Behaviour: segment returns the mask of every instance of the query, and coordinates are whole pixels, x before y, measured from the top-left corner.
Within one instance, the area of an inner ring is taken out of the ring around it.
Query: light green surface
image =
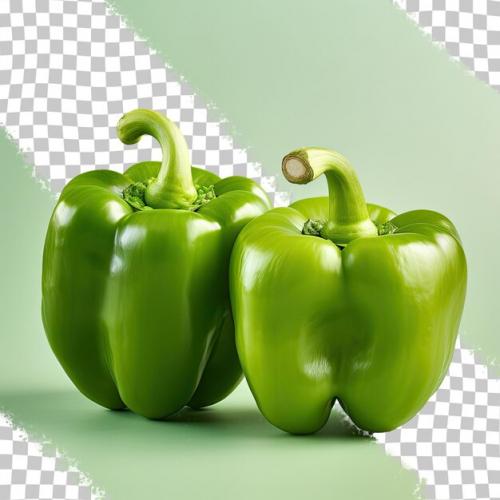
[[[462,65],[450,61],[446,52],[437,48],[390,0],[352,1],[313,0],[309,2],[259,0],[248,2],[226,0],[169,2],[114,0],[114,5],[129,21],[207,101],[215,103],[234,128],[240,144],[249,147],[252,160],[262,161],[265,173],[279,176],[281,189],[291,191],[299,198],[326,191],[326,183],[315,183],[307,187],[290,185],[280,176],[281,155],[297,147],[314,145],[337,149],[349,158],[359,174],[367,199],[399,211],[422,208],[438,210],[452,219],[462,236],[469,261],[469,290],[461,333],[466,346],[483,350],[484,359],[500,359],[499,315],[494,314],[500,294],[500,267],[497,263],[500,234],[498,230],[500,163],[500,98],[496,92],[467,73]]]
[[[95,485],[105,489],[108,499],[124,500],[176,498],[180,500],[237,498],[245,500],[287,498],[301,500],[312,494],[319,500],[332,498],[396,500],[413,499],[412,493],[418,480],[415,473],[401,468],[398,459],[386,456],[382,447],[371,439],[355,435],[349,424],[334,417],[321,434],[309,437],[292,437],[276,429],[266,422],[257,410],[247,387],[243,384],[224,402],[202,412],[186,412],[171,422],[153,422],[127,412],[111,412],[95,405],[79,394],[68,381],[49,349],[42,328],[40,316],[40,287],[41,257],[45,228],[54,200],[49,191],[42,191],[16,152],[15,147],[2,135],[0,139],[0,154],[3,164],[0,193],[6,212],[1,222],[2,240],[0,260],[2,279],[0,309],[3,325],[0,337],[0,410],[12,415],[15,423],[28,429],[32,437],[45,438],[76,461],[81,469],[89,475]]]

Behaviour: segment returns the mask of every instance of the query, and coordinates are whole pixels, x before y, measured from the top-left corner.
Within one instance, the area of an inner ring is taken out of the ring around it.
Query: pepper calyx
[[[150,210],[153,208],[148,206],[145,201],[145,195],[147,187],[150,182],[134,182],[125,188],[122,193],[123,198],[130,206],[139,211]]]
[[[397,226],[390,221],[389,221],[382,224],[378,225],[377,230],[378,228],[378,235],[381,236],[395,233],[398,228]]]
[[[140,211],[149,210],[154,208],[146,204],[146,191],[148,186],[156,179],[151,178],[144,182],[135,182],[129,185],[123,190],[122,195],[123,199],[133,208]],[[205,186],[201,185],[196,185],[197,197],[193,203],[188,209],[192,211],[196,211],[217,197],[216,196],[214,185]]]
[[[313,236],[322,237],[321,230],[322,232],[325,222],[319,219],[308,219],[304,224],[302,230],[302,234],[307,235]]]
[[[196,211],[200,208],[208,203],[212,200],[216,198],[216,194],[215,192],[214,185],[205,186],[201,185],[196,185],[197,197],[191,206],[191,210]]]

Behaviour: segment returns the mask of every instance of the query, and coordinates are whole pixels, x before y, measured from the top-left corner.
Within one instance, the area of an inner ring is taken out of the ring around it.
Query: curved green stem
[[[374,223],[370,220],[363,192],[355,172],[345,157],[338,153],[330,150],[318,148],[303,148],[290,153],[283,158],[282,169],[284,175],[289,182],[300,184],[307,184],[324,173],[327,179],[329,194],[329,217],[321,231],[321,235],[337,244],[342,246],[357,238],[377,235],[377,229]]]
[[[163,115],[155,111],[143,109],[137,109],[122,116],[117,127],[117,135],[124,144],[133,144],[138,142],[142,135],[152,135],[159,143],[162,150],[162,164],[157,178],[148,185],[145,194],[145,200],[148,206],[155,208],[189,208],[196,199],[197,193],[193,182],[188,147],[182,134],[175,124]]]

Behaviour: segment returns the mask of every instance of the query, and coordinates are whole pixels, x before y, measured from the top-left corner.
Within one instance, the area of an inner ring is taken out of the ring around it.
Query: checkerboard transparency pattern
[[[224,177],[230,175],[246,175],[259,181],[268,192],[276,205],[287,204],[286,193],[276,193],[273,177],[262,176],[260,165],[249,161],[246,152],[234,145],[231,137],[225,133],[225,125],[213,110],[209,110],[187,83],[171,70],[147,45],[125,26],[120,17],[110,12],[103,1],[50,0],[24,1],[1,1],[0,116],[4,125],[34,166],[35,175],[48,182],[52,190],[59,192],[68,180],[81,172],[97,168],[109,168],[121,171],[129,165],[141,161],[160,158],[160,148],[149,138],[144,138],[138,145],[124,146],[116,136],[116,123],[124,112],[140,107],[163,111],[179,125],[190,147],[193,164],[206,167]]]
[[[121,171],[131,163],[160,157],[159,148],[147,137],[135,146],[125,146],[116,138],[115,124],[124,112],[140,106],[161,110],[178,123],[190,146],[193,162],[224,176],[235,174],[246,175],[260,181],[277,206],[287,204],[287,194],[275,192],[274,178],[263,176],[259,165],[249,160],[246,152],[236,146],[216,112],[208,108],[189,86],[100,0],[64,0],[13,1],[1,0],[0,5],[0,121],[34,166],[34,174],[56,193],[76,174],[95,168],[110,168]],[[436,394],[418,416],[399,430],[375,436],[388,452],[400,458],[403,464],[416,470],[424,482],[423,493],[426,498],[481,499],[500,498],[500,381],[493,379],[472,353],[458,346],[449,374]],[[5,420],[0,420],[0,498],[89,498],[95,494],[83,475],[64,466],[62,459],[42,454],[41,448]],[[413,18],[423,23],[426,29],[443,19],[441,13],[434,19],[424,13],[470,8],[471,2],[436,2],[396,2],[410,11]],[[494,60],[496,52],[488,49],[488,78],[478,75],[493,85],[497,85]],[[496,18],[496,2],[479,2],[491,15]],[[431,31],[432,36],[445,44],[446,30]],[[494,21],[486,21],[486,31],[500,33]],[[463,35],[463,26],[458,32],[466,45],[471,35]],[[459,43],[455,56],[467,57]],[[486,44],[494,44],[495,36],[487,33]]]
[[[487,368],[476,360],[472,352],[459,346],[458,342],[448,374],[439,389],[418,415],[401,428],[389,433],[376,435],[376,439],[384,445],[387,452],[400,458],[406,467],[416,470],[423,481],[422,494],[425,499],[462,499],[481,500],[500,499],[500,380],[494,378]]]
[[[4,416],[0,414],[0,500],[13,500],[36,499],[96,500],[103,497],[103,493],[92,487],[89,480],[54,449],[49,451],[36,442],[28,440],[27,434],[22,430],[14,427],[10,421]]]
[[[394,0],[395,4],[406,10],[408,14],[425,32],[431,36],[433,41],[446,49],[452,58],[460,61],[480,79],[500,91],[500,0]]]

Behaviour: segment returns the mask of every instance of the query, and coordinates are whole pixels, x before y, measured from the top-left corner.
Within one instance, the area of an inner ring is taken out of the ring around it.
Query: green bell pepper
[[[306,148],[291,153],[283,158],[282,171],[289,182],[305,184],[325,173],[330,196],[300,200],[286,208],[276,208],[255,219],[245,227],[238,237],[231,258],[230,278],[231,298],[235,320],[237,348],[246,378],[261,411],[272,424],[291,433],[313,433],[325,425],[336,399],[357,426],[368,431],[389,431],[411,419],[440,385],[452,357],[466,292],[466,260],[457,231],[447,218],[433,211],[417,210],[398,215],[383,207],[367,204],[355,173],[345,158],[336,152],[315,148]]]
[[[237,176],[221,179],[208,171],[191,167],[187,144],[177,127],[162,115],[148,110],[135,110],[123,116],[118,125],[118,135],[125,144],[136,143],[143,134],[151,135],[161,144],[163,162],[142,162],[131,167],[123,174],[107,170],[96,170],[76,176],[63,190],[50,220],[43,254],[42,313],[46,334],[54,353],[77,388],[90,399],[103,406],[114,409],[127,408],[150,418],[167,417],[185,406],[202,407],[218,402],[234,389],[242,377],[234,342],[234,327],[230,308],[228,284],[229,257],[235,238],[244,225],[271,207],[266,194],[253,180]]]

